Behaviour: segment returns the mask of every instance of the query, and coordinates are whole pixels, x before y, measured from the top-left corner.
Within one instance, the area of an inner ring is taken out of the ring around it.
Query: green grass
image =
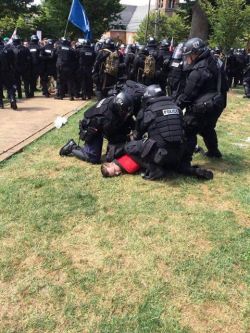
[[[0,332],[7,333],[37,332],[142,333],[215,333],[246,333],[250,331],[250,301],[249,292],[250,274],[250,172],[249,145],[243,141],[250,136],[250,103],[242,98],[240,90],[230,94],[228,108],[221,117],[218,126],[219,143],[224,157],[221,161],[212,161],[198,155],[194,162],[214,170],[214,181],[205,182],[171,173],[165,181],[146,182],[139,176],[124,176],[106,180],[100,176],[100,166],[88,164],[72,158],[61,158],[58,154],[60,147],[70,138],[77,139],[78,121],[82,116],[81,112],[70,118],[68,124],[60,130],[54,130],[27,147],[23,152],[0,164]],[[236,146],[240,143],[247,146]]]

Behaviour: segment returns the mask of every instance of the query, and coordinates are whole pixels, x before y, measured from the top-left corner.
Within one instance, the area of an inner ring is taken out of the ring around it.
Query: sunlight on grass
[[[82,111],[72,117],[63,129],[52,131],[26,148],[23,152],[0,164],[0,332],[30,332],[157,333],[209,333],[245,333],[250,331],[249,285],[250,251],[250,200],[249,195],[250,175],[249,144],[241,148],[234,143],[241,143],[249,137],[250,115],[248,102],[237,92],[230,93],[228,109],[223,113],[218,125],[219,142],[224,158],[220,161],[209,160],[200,155],[195,155],[194,162],[214,170],[215,176],[213,181],[205,182],[171,173],[164,181],[146,182],[139,176],[125,176],[112,179],[103,179],[100,174],[100,166],[88,164],[72,158],[61,158],[57,152],[68,139],[78,137],[78,122],[82,117]]]

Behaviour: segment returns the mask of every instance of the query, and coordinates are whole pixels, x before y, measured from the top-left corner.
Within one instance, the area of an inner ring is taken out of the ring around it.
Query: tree
[[[180,5],[180,9],[178,11],[179,15],[188,23],[191,24],[191,30],[190,28],[189,38],[198,37],[206,41],[208,40],[209,32],[209,22],[208,20],[206,11],[204,9],[203,4],[204,0],[186,0],[186,3]],[[214,0],[210,0],[211,5],[214,4]]]
[[[0,18],[9,17],[17,19],[20,15],[25,14],[36,12],[37,6],[31,4],[35,1],[33,0],[0,0]]]
[[[11,36],[15,28],[18,28],[18,34],[24,38],[29,37],[32,33],[36,31],[35,27],[33,24],[34,15],[36,15],[39,6],[32,6],[33,0],[0,0],[0,34],[2,35]]]
[[[212,46],[220,45],[225,51],[232,47],[239,47],[239,45],[243,46],[244,41],[244,37],[249,33],[249,26],[250,20],[249,15],[250,11],[249,6],[246,6],[246,0],[216,0],[216,5],[212,6],[207,0],[205,6],[208,17],[211,26],[211,30],[210,42]]]
[[[41,7],[40,13],[36,21],[37,26],[42,30],[44,35],[55,38],[61,37],[64,33],[72,1],[73,0],[43,0]],[[94,38],[100,38],[104,32],[109,30],[111,26],[113,21],[115,21],[119,18],[119,14],[122,10],[123,7],[120,4],[120,0],[84,0],[84,5],[91,27]],[[78,29],[74,27],[70,22],[68,28],[68,34],[72,37],[82,37],[83,33]]]
[[[157,39],[160,40],[166,38],[172,38],[176,41],[180,41],[186,39],[188,35],[188,32],[190,28],[182,19],[179,15],[175,14],[171,17],[167,16],[165,13],[161,13],[159,18],[156,16],[159,15],[155,12],[151,12],[149,16],[149,21],[148,36],[154,36],[155,32],[155,21],[159,19],[158,27],[157,32]],[[145,42],[145,34],[147,23],[147,15],[140,25],[136,35],[136,39],[139,43],[144,44]]]

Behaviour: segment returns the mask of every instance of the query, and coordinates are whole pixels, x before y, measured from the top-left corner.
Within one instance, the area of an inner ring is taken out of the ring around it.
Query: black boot
[[[0,99],[0,109],[4,109],[4,106],[3,101],[4,100]]]
[[[213,158],[222,158],[222,155],[220,151],[218,150],[220,149],[216,149],[216,150],[207,151],[205,154],[206,157]]]
[[[11,107],[13,110],[17,110],[17,106],[15,98],[14,100],[13,98],[10,102]]]
[[[191,166],[191,163],[187,162],[183,162],[178,169],[178,172],[187,176],[195,176],[200,179],[210,180],[213,179],[213,172],[209,170],[201,168],[198,166]]]
[[[78,146],[74,140],[72,139],[70,140],[60,149],[59,154],[61,156],[67,156],[71,155],[73,149],[76,149]]]

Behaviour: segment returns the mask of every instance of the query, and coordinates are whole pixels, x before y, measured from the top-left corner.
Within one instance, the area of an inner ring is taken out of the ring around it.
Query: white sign
[[[41,42],[42,40],[42,31],[37,31],[36,34],[38,37]]]

